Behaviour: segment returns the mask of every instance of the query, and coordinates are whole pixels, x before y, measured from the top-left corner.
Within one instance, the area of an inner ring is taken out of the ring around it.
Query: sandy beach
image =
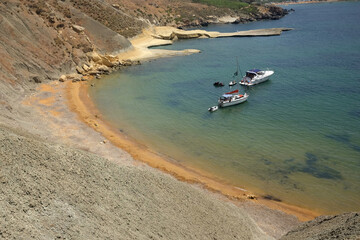
[[[152,167],[159,169],[174,176],[181,181],[200,184],[211,191],[220,193],[230,199],[241,201],[250,201],[265,205],[271,208],[279,210],[295,216],[302,221],[310,220],[321,214],[312,211],[289,205],[285,203],[268,200],[260,198],[248,200],[253,194],[245,190],[245,191],[217,180],[212,176],[198,169],[192,169],[186,166],[182,166],[163,157],[158,153],[140,144],[135,140],[128,136],[120,132],[102,119],[100,114],[88,95],[87,90],[90,87],[89,82],[79,82],[73,83],[68,81],[65,88],[66,94],[68,100],[69,108],[76,113],[80,120],[85,123],[99,133],[113,144],[129,153],[135,159],[145,163]],[[123,60],[129,59],[133,61],[153,59],[160,57],[165,57],[195,53],[200,52],[193,49],[189,50],[179,51],[162,50],[158,49],[149,49],[150,46],[157,46],[171,44],[173,41],[156,38],[153,36],[163,36],[160,38],[168,38],[173,33],[174,29],[161,27],[151,31],[145,30],[143,34],[131,40],[133,47],[132,49],[117,56],[118,59]],[[233,36],[230,33],[226,34],[211,33],[209,34],[205,31],[190,31],[191,36],[197,36],[201,33],[202,35],[207,34],[213,37]],[[272,33],[280,34],[281,32],[278,28],[277,30],[253,31],[246,31],[246,33],[235,33],[241,35],[246,35],[250,33],[261,35]],[[185,35],[185,31],[181,31],[180,33]]]

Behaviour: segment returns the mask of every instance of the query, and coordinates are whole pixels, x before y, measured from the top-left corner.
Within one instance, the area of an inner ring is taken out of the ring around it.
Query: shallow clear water
[[[202,53],[189,56],[160,59],[131,67],[97,81],[89,94],[108,121],[140,142],[184,165],[200,168],[233,185],[251,190],[261,195],[269,194],[286,202],[326,213],[360,210],[360,77],[358,73],[360,69],[360,2],[332,3],[297,5],[290,6],[297,11],[277,21],[264,21],[241,25],[214,25],[204,29],[211,31],[230,32],[241,30],[278,27],[291,27],[296,29],[273,37],[205,39],[178,41],[173,45],[162,48],[173,49],[193,48],[202,50]],[[216,104],[219,96],[230,87],[216,88],[211,84],[216,81],[229,82],[236,69],[236,56],[242,72],[251,68],[271,68],[276,74],[267,82],[248,89],[239,86],[240,91],[247,91],[250,95],[248,102],[209,113],[207,108]]]

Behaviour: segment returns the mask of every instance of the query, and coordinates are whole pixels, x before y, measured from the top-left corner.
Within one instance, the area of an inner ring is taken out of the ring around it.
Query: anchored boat
[[[235,90],[230,92],[229,92],[222,95],[218,101],[220,107],[226,107],[236,105],[246,101],[249,96],[246,92],[244,95],[240,94],[239,95],[239,90]]]
[[[229,84],[229,86],[233,86],[237,84],[238,83],[234,80],[235,81],[230,81]]]
[[[239,84],[247,86],[250,86],[258,84],[268,80],[274,73],[274,71],[270,70],[265,70],[265,71],[258,69],[252,69],[248,71],[247,71],[245,76],[243,78],[239,83]]]
[[[218,106],[213,106],[209,108],[208,107],[208,111],[213,112],[217,110],[218,110]]]
[[[212,84],[216,87],[221,87],[225,85],[221,82],[216,82]]]

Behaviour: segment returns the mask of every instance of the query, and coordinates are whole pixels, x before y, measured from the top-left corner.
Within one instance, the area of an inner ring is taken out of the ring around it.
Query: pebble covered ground
[[[210,195],[204,190],[178,181],[172,177],[145,166],[120,166],[90,153],[58,145],[52,145],[30,135],[25,136],[20,133],[1,126],[0,131],[0,238],[9,239],[164,239],[270,239],[243,210],[232,204]]]

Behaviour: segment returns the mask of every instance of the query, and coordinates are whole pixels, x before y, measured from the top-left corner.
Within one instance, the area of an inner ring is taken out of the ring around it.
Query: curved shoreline
[[[76,113],[81,121],[85,123],[96,131],[100,133],[114,145],[126,151],[135,159],[145,163],[154,168],[160,169],[162,171],[170,174],[182,181],[200,184],[210,191],[217,192],[233,200],[248,201],[247,198],[250,193],[220,181],[199,169],[193,169],[170,161],[158,153],[139,143],[135,140],[114,128],[108,123],[102,119],[100,114],[95,105],[90,98],[88,94],[89,82],[74,82],[67,81],[65,89],[70,110]],[[135,38],[131,41],[134,47],[130,50],[121,54],[117,57],[122,59],[139,60],[178,55],[196,53],[196,50],[188,51],[175,51],[155,49],[148,49],[149,46],[157,46],[167,44],[172,44],[171,40],[164,40],[165,37],[173,34],[172,28],[162,28],[156,32],[156,36],[161,35],[161,39],[153,36],[154,32],[149,31]],[[289,214],[294,215],[301,221],[310,220],[321,214],[305,209],[280,202],[259,198],[252,201]],[[199,32],[190,31],[188,36],[199,37]],[[256,32],[256,36],[262,36],[260,32]],[[239,36],[238,32],[235,36]],[[225,36],[230,36],[230,33]]]
[[[76,113],[81,121],[85,123],[96,131],[100,133],[114,145],[126,151],[136,160],[143,162],[152,167],[172,175],[178,179],[186,182],[200,184],[210,191],[220,193],[232,200],[249,201],[246,196],[251,195],[249,192],[227,184],[213,178],[206,173],[198,169],[194,169],[171,162],[145,146],[140,144],[130,137],[116,130],[108,123],[101,118],[101,115],[90,98],[87,91],[89,86],[87,82],[79,82],[75,83],[67,82],[65,88],[69,109]],[[310,210],[295,206],[285,203],[260,198],[250,201],[265,205],[271,208],[296,216],[301,221],[307,221],[313,219],[320,214]]]

